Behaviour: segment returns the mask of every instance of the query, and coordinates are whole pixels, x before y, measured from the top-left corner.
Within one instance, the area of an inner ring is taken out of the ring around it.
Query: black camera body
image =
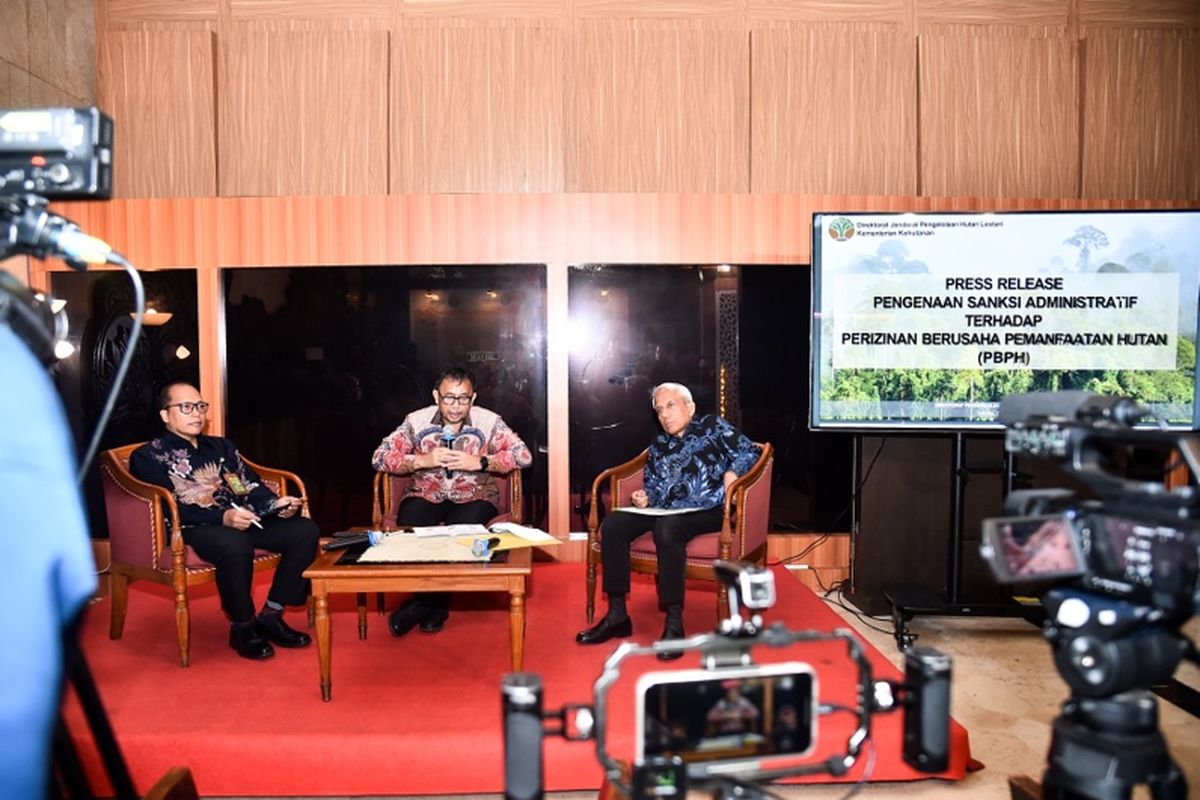
[[[541,678],[524,672],[507,675],[501,685],[505,740],[506,798],[528,800],[542,797],[542,737],[546,732],[571,740],[595,740],[597,758],[615,790],[632,798],[683,797],[689,789],[707,789],[720,796],[755,797],[754,784],[790,776],[822,773],[843,776],[855,763],[869,738],[872,714],[905,709],[903,757],[915,770],[941,772],[949,765],[950,659],[931,648],[914,648],[906,654],[905,682],[876,681],[860,641],[846,628],[831,632],[793,631],[778,623],[765,627],[759,611],[774,603],[774,575],[762,567],[717,561],[716,573],[729,589],[730,614],[715,631],[680,640],[660,641],[644,647],[626,641],[611,654],[594,686],[594,703],[569,705],[550,712],[542,710]],[[701,667],[642,674],[635,689],[635,748],[628,771],[608,750],[609,692],[629,659],[653,656],[663,652],[698,652]],[[757,664],[752,656],[755,649],[788,647],[811,642],[841,642],[858,673],[855,706],[821,703],[818,672],[803,660]],[[838,713],[853,715],[855,723],[842,748],[816,762],[810,756],[817,744],[819,717]]]
[[[1001,402],[1000,418],[1007,426],[1007,451],[1056,462],[1094,496],[1083,498],[1065,489],[1013,491],[1005,500],[1006,517],[984,520],[980,552],[1000,583],[1040,583],[1047,586],[1042,598],[1047,617],[1042,630],[1053,648],[1055,667],[1072,692],[1054,723],[1047,770],[1043,778],[1044,797],[1127,798],[1135,785],[1149,785],[1155,797],[1186,797],[1186,781],[1172,760],[1157,726],[1157,703],[1147,688],[1169,682],[1180,660],[1198,661],[1195,647],[1180,630],[1200,603],[1200,499],[1195,482],[1200,475],[1200,433],[1136,427],[1149,414],[1132,400],[1070,391],[1015,395]]]
[[[0,109],[0,195],[32,194],[49,199],[90,198],[111,198],[113,177],[112,168],[113,127],[112,119],[95,107],[76,108]]]

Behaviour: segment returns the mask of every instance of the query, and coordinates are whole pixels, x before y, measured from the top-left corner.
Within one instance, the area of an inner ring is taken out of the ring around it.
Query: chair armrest
[[[639,455],[628,461],[616,466],[607,469],[600,473],[593,482],[588,520],[589,543],[594,541],[599,528],[599,502],[607,482],[608,495],[612,498],[612,504],[615,508],[620,503],[619,490],[619,483],[640,474],[644,468],[648,455],[648,450],[643,450]]]
[[[738,510],[745,508],[747,492],[761,480],[771,464],[773,457],[773,447],[769,442],[757,443],[760,449],[760,456],[752,467],[743,475],[736,478],[727,489],[725,499],[721,540],[723,544],[731,540],[733,530],[736,526]]]
[[[298,475],[290,471],[279,468],[262,466],[242,456],[242,460],[259,475],[263,482],[272,483],[278,487],[277,494],[295,496],[300,498],[302,502],[301,512],[303,516],[309,516],[308,499],[305,485]]]

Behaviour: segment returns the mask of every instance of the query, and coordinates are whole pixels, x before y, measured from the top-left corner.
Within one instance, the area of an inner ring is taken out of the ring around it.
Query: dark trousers
[[[687,542],[701,534],[719,531],[722,525],[723,509],[718,507],[708,510],[661,516],[652,516],[620,511],[615,511],[606,517],[600,528],[603,590],[608,595],[626,595],[630,588],[630,547],[634,540],[647,532],[651,533],[657,550],[658,570],[657,590],[661,606],[683,605]]]
[[[441,524],[485,524],[497,515],[497,509],[491,502],[480,500],[464,503],[445,502],[433,503],[419,497],[409,497],[402,501],[397,511],[397,526],[431,526]],[[449,607],[451,594],[447,592],[428,592],[422,593],[420,601],[423,605],[445,609]]]
[[[188,527],[183,530],[184,541],[203,559],[215,567],[217,585],[222,607],[233,622],[251,621],[255,613],[252,592],[254,549],[261,549],[281,554],[282,558],[275,571],[267,599],[282,605],[301,605],[306,603],[309,593],[309,581],[302,578],[303,571],[314,561],[319,537],[319,528],[310,518],[295,516],[290,518],[268,517],[261,521],[263,529],[252,526],[244,532],[222,525]]]

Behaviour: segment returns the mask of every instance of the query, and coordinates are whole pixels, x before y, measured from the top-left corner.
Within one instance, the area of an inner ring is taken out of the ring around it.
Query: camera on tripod
[[[1198,662],[1196,648],[1180,630],[1200,601],[1197,578],[1200,568],[1200,499],[1194,481],[1200,474],[1200,436],[1194,433],[1135,427],[1149,414],[1131,399],[1098,396],[1083,392],[1017,394],[1001,402],[1007,451],[1055,461],[1095,496],[1084,499],[1065,489],[1013,491],[1004,502],[1007,516],[984,521],[981,554],[1001,583],[1052,582],[1042,599],[1047,615],[1043,630],[1053,649],[1055,666],[1072,692],[1055,724],[1048,768],[1043,778],[1045,797],[1127,798],[1134,785],[1149,784],[1157,797],[1186,797],[1186,782],[1170,757],[1158,727],[1156,702],[1146,688],[1169,681],[1181,659]],[[1172,481],[1171,474],[1186,466],[1191,481]]]
[[[914,648],[907,653],[904,683],[875,679],[860,641],[846,628],[831,632],[793,631],[778,623],[764,627],[761,611],[775,603],[774,575],[762,567],[718,561],[714,569],[729,589],[729,616],[711,633],[644,646],[626,642],[611,653],[594,685],[593,704],[569,704],[552,711],[543,711],[541,677],[528,673],[507,674],[500,687],[504,717],[506,798],[542,798],[542,738],[547,733],[575,741],[593,740],[608,782],[617,792],[632,798],[682,797],[690,789],[707,790],[720,797],[763,795],[756,784],[792,776],[822,773],[843,776],[857,761],[870,736],[872,714],[904,708],[904,760],[925,773],[945,771],[949,760],[950,659],[931,648]],[[608,751],[609,694],[628,658],[652,656],[664,651],[699,653],[701,668],[647,672],[638,678],[633,700],[636,706],[633,757],[624,763]],[[798,660],[759,664],[752,659],[755,647],[779,648],[816,642],[842,644],[857,673],[854,705],[821,702],[819,674],[811,664]],[[814,760],[822,716],[850,714],[854,727],[833,755]]]
[[[94,107],[77,108],[0,109],[0,261],[21,253],[41,259],[55,255],[79,270],[87,263],[105,263],[112,248],[83,232],[71,222],[48,210],[49,200],[72,198],[109,198],[112,193],[113,120]],[[7,273],[0,273],[0,324],[8,324],[28,345],[40,362],[48,366],[74,350],[67,343],[67,320],[62,308],[44,293],[32,290]]]

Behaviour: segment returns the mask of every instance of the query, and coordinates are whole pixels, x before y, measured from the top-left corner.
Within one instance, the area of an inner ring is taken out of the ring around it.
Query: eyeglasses
[[[168,408],[177,407],[182,414],[189,415],[197,411],[203,415],[208,411],[210,404],[204,401],[198,402],[185,402],[169,404],[163,408]]]
[[[471,403],[473,396],[469,395],[440,395],[440,400],[449,405],[468,405]]]

